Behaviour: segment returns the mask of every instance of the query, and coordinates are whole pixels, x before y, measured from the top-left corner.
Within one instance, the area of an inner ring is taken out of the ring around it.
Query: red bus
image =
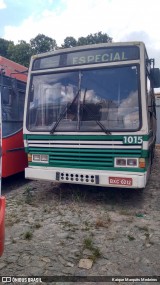
[[[27,157],[24,151],[23,134],[22,130],[25,94],[27,77],[27,68],[19,64],[0,56],[0,256],[3,254],[5,237],[5,197],[1,196],[1,179],[20,172],[24,170],[27,165]]]
[[[1,110],[2,112],[1,103],[1,92],[0,95],[0,257],[3,253],[4,248],[5,232],[5,197],[2,197],[1,194],[1,185],[2,165],[2,121]]]
[[[27,76],[27,68],[23,66],[5,58],[0,56],[0,84],[1,102],[2,124],[2,178],[18,173],[24,170],[27,165],[27,157],[24,151],[23,135],[22,130],[23,123],[23,119],[24,103],[26,86]]]

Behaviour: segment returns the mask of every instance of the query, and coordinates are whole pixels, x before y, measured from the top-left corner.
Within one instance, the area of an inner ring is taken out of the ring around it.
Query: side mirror
[[[152,68],[151,71],[151,75],[153,86],[153,88],[159,88],[160,86],[160,69],[158,68]]]

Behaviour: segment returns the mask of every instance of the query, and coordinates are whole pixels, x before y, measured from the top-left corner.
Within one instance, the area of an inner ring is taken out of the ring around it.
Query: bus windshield
[[[15,78],[16,89],[13,85],[12,87],[12,82],[9,78],[5,78],[4,79],[4,86],[1,87],[2,97],[2,130],[3,138],[9,136],[14,133],[18,132],[21,128],[22,130],[23,114],[24,107],[25,93],[26,83],[24,82],[16,81],[16,79]],[[10,86],[5,85],[7,81],[7,79],[10,84]]]
[[[100,123],[104,129],[111,131],[137,131],[140,127],[141,110],[140,107],[139,80],[139,69],[138,65],[128,65],[126,66],[116,66],[83,70],[77,70],[58,73],[42,74],[35,74],[32,76],[29,96],[27,119],[27,129],[31,131],[47,131],[51,132],[54,128],[54,132],[62,131],[79,132],[100,132],[102,129],[99,124]]]

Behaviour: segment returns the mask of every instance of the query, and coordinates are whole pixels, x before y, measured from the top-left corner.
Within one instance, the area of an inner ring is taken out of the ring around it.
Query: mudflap
[[[5,205],[6,203],[5,198],[6,197],[0,196],[0,256],[2,256],[4,249],[5,233]]]

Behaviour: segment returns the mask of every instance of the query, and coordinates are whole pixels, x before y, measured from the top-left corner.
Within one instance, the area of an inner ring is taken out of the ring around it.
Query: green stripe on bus
[[[123,140],[125,134],[121,135],[39,135],[34,134],[28,135],[29,134],[24,134],[24,139],[29,140],[99,140],[103,141],[107,140],[108,141]],[[145,134],[147,135],[142,135],[143,139],[143,141],[148,141],[149,139],[152,135],[150,134]],[[139,136],[138,134],[136,135],[134,133],[134,136]],[[132,137],[132,134],[131,135]]]

